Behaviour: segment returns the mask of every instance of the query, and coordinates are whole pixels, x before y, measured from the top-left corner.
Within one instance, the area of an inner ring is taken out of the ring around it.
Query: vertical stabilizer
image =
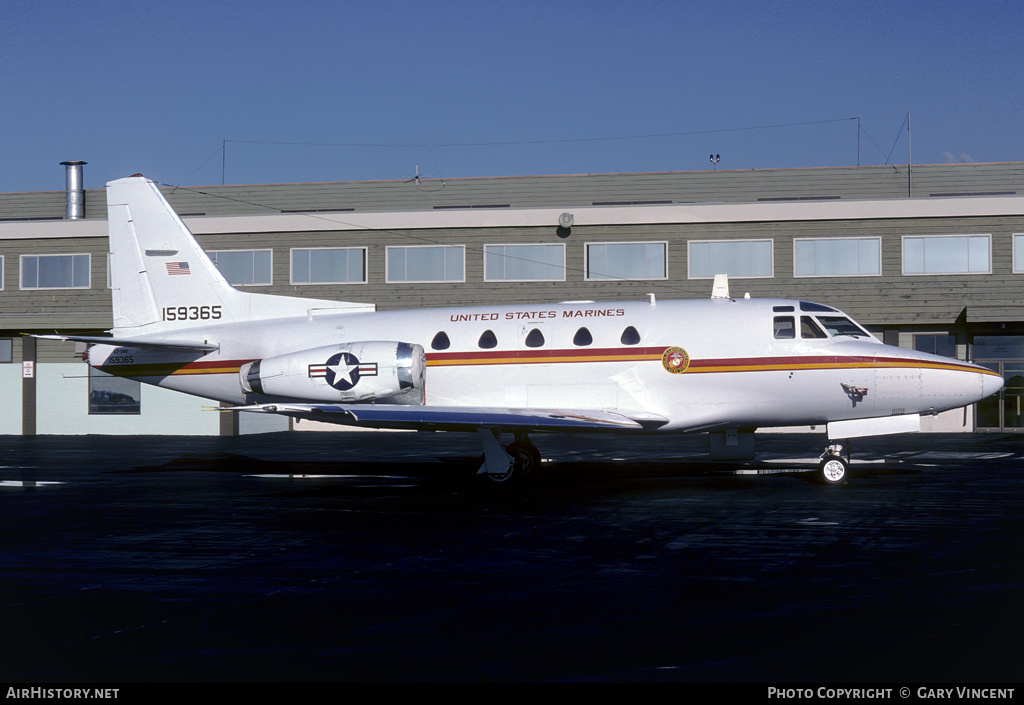
[[[110,182],[107,187],[111,279],[115,336],[129,336],[152,332],[176,331],[191,327],[307,315],[317,310],[340,312],[372,311],[375,307],[368,305],[241,292],[232,287],[198,244],[192,234],[170,206],[154,183],[139,175]]]

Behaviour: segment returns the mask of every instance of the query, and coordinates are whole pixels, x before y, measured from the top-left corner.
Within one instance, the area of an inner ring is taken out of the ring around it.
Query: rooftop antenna
[[[912,169],[911,146],[911,115],[908,111],[907,119],[908,141],[908,197],[912,197]]]

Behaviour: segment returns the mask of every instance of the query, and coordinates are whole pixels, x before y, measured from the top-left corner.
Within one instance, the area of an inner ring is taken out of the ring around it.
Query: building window
[[[916,351],[924,352],[943,356],[953,358],[957,357],[955,336],[948,334],[913,334],[913,344]]]
[[[89,400],[88,415],[139,415],[141,410],[141,382],[111,375],[90,366],[89,371]]]
[[[733,278],[773,277],[773,242],[769,240],[740,240],[738,241],[692,241],[688,243],[688,278],[693,279],[709,279],[718,274],[726,274]]]
[[[0,290],[3,290],[4,286],[4,257],[0,254]]]
[[[794,239],[794,276],[799,277],[832,276],[864,276],[881,275],[880,238],[830,238],[828,239]]]
[[[564,260],[564,245],[555,244],[551,245],[485,245],[485,281],[565,281]]]
[[[235,251],[211,251],[206,253],[231,285],[272,285],[272,250],[237,250]]]
[[[1013,236],[1013,273],[1024,273],[1024,234],[1015,233]]]
[[[13,359],[13,339],[0,339],[0,364],[12,363]]]
[[[931,274],[981,274],[990,273],[990,235],[964,235],[962,236],[916,236],[903,238],[903,275]]]
[[[591,280],[622,280],[663,279],[667,278],[666,262],[667,242],[650,242],[648,243],[600,243],[588,244],[586,248],[586,279]]]
[[[465,250],[463,246],[407,246],[405,247],[387,247],[386,254],[388,283],[453,282],[465,282],[465,270],[464,266]]]
[[[291,284],[333,284],[366,283],[366,248],[314,248],[312,249],[291,249]]]
[[[22,255],[20,289],[66,289],[79,288],[86,289],[90,287],[90,254],[69,254],[65,255]]]

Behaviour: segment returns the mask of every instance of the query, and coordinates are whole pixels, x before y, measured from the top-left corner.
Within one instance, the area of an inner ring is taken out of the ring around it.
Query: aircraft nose
[[[988,372],[982,375],[982,394],[981,399],[987,398],[999,392],[1004,387],[1004,379],[1000,376],[992,372]]]

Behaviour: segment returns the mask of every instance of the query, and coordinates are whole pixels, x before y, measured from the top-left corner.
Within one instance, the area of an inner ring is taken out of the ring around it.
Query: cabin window
[[[869,276],[881,274],[880,245],[880,237],[862,238],[794,239],[794,276],[799,277],[834,276]]]
[[[22,255],[20,259],[21,267],[20,289],[67,289],[90,288],[90,274],[91,260],[89,254],[68,254],[66,255]]]
[[[793,316],[776,316],[773,320],[773,333],[775,339],[795,339],[795,320]]]
[[[667,278],[666,261],[667,243],[663,242],[638,243],[595,243],[586,245],[586,279],[591,280],[626,280],[663,279]]]
[[[576,332],[573,339],[573,344],[577,346],[588,346],[592,344],[593,340],[592,335],[586,327],[581,327]]]
[[[478,341],[478,346],[483,349],[491,349],[497,347],[497,338],[493,331],[487,329],[480,337]]]
[[[564,245],[559,244],[547,245],[485,245],[484,263],[485,267],[485,281],[565,281],[564,254]]]
[[[291,250],[291,284],[333,284],[366,283],[366,248],[329,248],[295,249]]]
[[[693,279],[711,279],[717,274],[725,274],[736,278],[773,277],[773,240],[723,240],[721,241],[689,241],[688,246],[688,278]]]
[[[913,340],[914,350],[953,358],[957,358],[956,343],[955,336],[948,334],[913,334]]]
[[[637,345],[640,341],[640,335],[635,327],[629,325],[623,332],[620,338],[620,342],[624,345]]]
[[[450,339],[444,331],[440,331],[432,338],[431,347],[434,350],[447,350],[450,346]]]
[[[387,283],[406,282],[465,282],[465,248],[461,246],[398,246],[386,248]]]
[[[990,235],[903,237],[903,275],[953,274],[990,274]]]
[[[544,336],[540,330],[535,328],[530,331],[525,340],[525,346],[533,348],[542,347],[545,342]]]
[[[812,317],[806,316],[801,316],[801,338],[808,339],[816,339],[827,338],[828,336],[814,320]]]
[[[272,285],[272,249],[261,250],[213,251],[207,252],[213,263],[229,283],[233,285]],[[181,263],[167,263],[167,267]]]

